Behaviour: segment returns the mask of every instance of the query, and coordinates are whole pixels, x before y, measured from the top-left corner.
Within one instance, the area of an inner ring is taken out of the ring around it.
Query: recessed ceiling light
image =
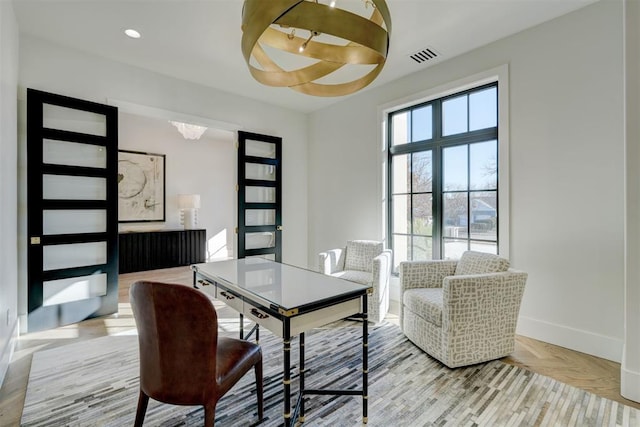
[[[141,34],[137,31],[133,29],[127,29],[124,31],[127,36],[131,38],[137,39],[141,37]]]

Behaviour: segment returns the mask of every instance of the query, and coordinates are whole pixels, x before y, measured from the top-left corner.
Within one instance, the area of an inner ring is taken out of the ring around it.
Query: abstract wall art
[[[118,217],[120,223],[133,222],[164,222],[166,209],[165,198],[165,155],[123,150],[119,150],[118,163]]]

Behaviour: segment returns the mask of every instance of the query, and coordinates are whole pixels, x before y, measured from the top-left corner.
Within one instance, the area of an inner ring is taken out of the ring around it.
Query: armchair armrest
[[[384,250],[380,255],[376,256],[373,260],[373,282],[374,286],[378,285],[380,288],[384,289],[388,284],[391,272],[392,254],[391,250]]]
[[[319,272],[325,274],[330,274],[334,273],[338,271],[343,271],[345,262],[345,248],[339,248],[337,249],[333,249],[319,254]]]
[[[450,276],[443,279],[443,323],[456,324],[456,329],[460,328],[460,324],[465,323],[477,325],[483,324],[499,324],[512,326],[514,331],[527,278],[527,273],[510,269],[506,272],[470,275]]]
[[[415,288],[431,288],[442,287],[443,279],[454,274],[456,269],[457,261],[443,260],[435,260],[431,261],[405,261],[400,264],[400,288],[401,295],[405,290]]]

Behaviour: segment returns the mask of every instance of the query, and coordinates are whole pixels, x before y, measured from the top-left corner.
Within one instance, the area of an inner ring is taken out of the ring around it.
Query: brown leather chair
[[[135,426],[142,426],[150,397],[161,402],[177,405],[203,405],[205,409],[205,426],[213,426],[215,421],[215,408],[218,400],[253,366],[255,373],[259,420],[263,419],[262,351],[258,345],[242,340],[218,336],[217,314],[211,301],[199,291],[183,285],[144,281],[138,281],[130,287],[130,300],[138,330],[140,369],[140,389]]]

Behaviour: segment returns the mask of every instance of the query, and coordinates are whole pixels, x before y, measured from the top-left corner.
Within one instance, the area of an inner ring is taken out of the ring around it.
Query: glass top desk
[[[283,340],[284,425],[291,426],[297,421],[304,422],[304,395],[329,394],[363,396],[363,423],[367,422],[368,335],[367,314],[367,296],[373,291],[370,287],[308,270],[259,258],[245,258],[192,265],[194,287],[222,301],[245,317],[270,331]],[[362,346],[362,390],[350,390],[306,389],[304,385],[304,332],[346,317],[359,317],[363,319]],[[300,371],[299,375],[300,391],[292,413],[291,408],[291,337],[299,336]]]

